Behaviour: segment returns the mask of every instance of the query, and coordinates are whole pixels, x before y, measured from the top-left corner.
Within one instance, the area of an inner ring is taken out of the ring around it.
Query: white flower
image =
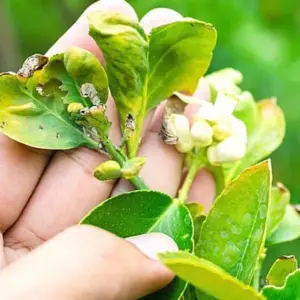
[[[191,128],[191,129],[190,133],[193,140],[197,147],[205,147],[211,145],[213,141],[213,130],[211,126],[204,120],[200,120],[195,122],[194,122]]]
[[[213,123],[217,121],[219,118],[219,114],[217,110],[213,104],[209,102],[207,102],[201,106],[197,112],[193,117],[193,121],[205,120]]]
[[[185,138],[187,139],[181,140],[183,139],[177,141],[176,148],[177,150],[182,153],[187,153],[191,151],[194,147],[194,143],[191,137],[192,136],[189,136]]]
[[[209,162],[213,165],[218,165],[226,163],[230,163],[234,162],[243,158],[246,152],[246,144],[239,140],[238,138],[234,137],[229,137],[224,140],[215,146],[213,146],[209,147],[208,152],[208,158]]]
[[[221,92],[219,92],[216,99],[214,106],[220,117],[223,116],[227,116],[232,114],[235,108],[239,101],[239,99],[237,96],[223,93]]]

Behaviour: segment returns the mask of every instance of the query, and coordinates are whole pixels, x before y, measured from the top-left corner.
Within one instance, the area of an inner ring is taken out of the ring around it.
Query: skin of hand
[[[90,226],[74,226],[89,210],[112,195],[133,189],[126,181],[97,181],[93,176],[93,169],[107,158],[89,149],[83,148],[73,150],[53,152],[35,149],[19,144],[0,134],[0,164],[1,168],[0,181],[0,281],[1,299],[73,299],[135,299],[165,286],[172,278],[172,274],[155,260],[148,258],[137,250],[150,251],[141,248],[137,237],[130,243],[101,230]],[[158,135],[163,109],[163,103],[157,110],[148,116],[143,133],[139,155],[147,158],[147,163],[140,174],[150,188],[175,196],[182,181],[183,156],[173,148],[164,144]],[[131,6],[123,0],[102,0],[89,7],[78,20],[56,43],[46,54],[50,55],[65,51],[68,47],[76,46],[89,50],[105,65],[103,56],[97,45],[88,35],[87,14],[95,10],[102,10],[120,12],[137,20],[137,16]],[[214,198],[215,188],[212,176],[202,169],[196,176],[188,199],[200,202],[208,209]],[[111,138],[117,144],[121,137],[116,110],[113,99],[108,100],[108,117],[112,121]],[[151,12],[151,18],[147,20],[147,26],[158,26],[174,20],[174,12],[156,10]],[[174,242],[165,236],[141,238],[153,253],[162,252],[154,247],[164,242],[166,246],[163,250],[174,250]],[[209,99],[208,86],[201,79],[194,96]],[[190,114],[197,108],[189,105],[186,112]],[[133,247],[134,242],[139,247]]]

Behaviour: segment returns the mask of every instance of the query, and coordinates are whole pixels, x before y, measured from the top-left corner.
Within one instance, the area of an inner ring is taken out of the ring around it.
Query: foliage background
[[[219,38],[212,65],[210,71],[230,66],[240,70],[245,76],[243,88],[251,91],[257,100],[272,96],[276,96],[285,113],[287,120],[287,134],[282,146],[273,156],[273,164],[275,179],[281,181],[291,190],[293,203],[300,203],[299,171],[300,167],[300,133],[298,129],[300,124],[300,105],[298,92],[300,85],[300,45],[299,41],[300,29],[300,0],[228,0],[129,0],[141,17],[150,9],[157,7],[167,7],[175,9],[184,15],[196,18],[213,23],[217,29]],[[32,53],[44,53],[55,41],[78,17],[83,10],[94,1],[90,0],[0,0],[0,71],[17,70],[24,59]],[[276,255],[285,254],[300,253],[300,240],[272,248],[266,264],[269,265]]]

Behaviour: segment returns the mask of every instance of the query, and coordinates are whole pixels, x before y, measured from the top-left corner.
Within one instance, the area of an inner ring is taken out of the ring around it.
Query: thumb
[[[107,232],[92,226],[78,225],[67,230],[28,255],[5,269],[0,275],[0,287],[2,298],[7,300],[16,299],[70,300],[115,299],[137,299],[164,287],[173,279],[173,274],[155,259],[155,254],[164,251],[176,251],[177,247],[173,240],[162,234],[150,234],[123,240]]]

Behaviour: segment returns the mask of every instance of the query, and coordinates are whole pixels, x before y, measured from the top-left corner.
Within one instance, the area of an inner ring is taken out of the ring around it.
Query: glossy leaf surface
[[[169,196],[159,192],[153,191],[140,190],[119,195],[108,200],[98,206],[85,217],[81,223],[86,224],[90,224],[104,229],[124,238],[151,232],[159,232],[167,234],[175,240],[180,250],[191,252],[193,251],[193,226],[191,217],[187,208],[181,204],[173,200]],[[186,283],[176,278],[168,287],[157,293],[148,297],[148,299],[178,299],[186,287]]]
[[[271,179],[271,175],[269,162],[265,161],[246,170],[222,192],[215,202],[202,226],[202,230],[200,236],[196,249],[197,255],[211,261],[222,268],[233,276],[246,283],[250,283],[261,248],[264,244],[265,236]]]
[[[212,58],[212,52],[216,44],[217,34],[215,29],[211,24],[188,18],[183,19],[183,20],[158,27],[152,30],[150,38],[150,46],[149,61],[150,67],[148,91],[148,100],[147,109],[149,110],[158,105],[163,100],[170,96],[176,91],[181,91],[193,93],[197,86],[199,79],[204,75],[208,68]]]

